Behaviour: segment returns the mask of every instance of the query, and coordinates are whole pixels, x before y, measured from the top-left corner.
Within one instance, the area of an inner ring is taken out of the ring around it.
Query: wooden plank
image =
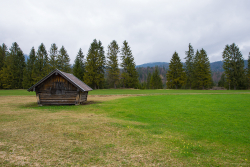
[[[40,101],[77,101],[74,99],[40,99]]]
[[[40,94],[40,97],[43,98],[48,98],[46,97],[51,98],[76,98],[76,95],[71,94],[67,95],[56,95],[44,94]]]
[[[44,103],[49,102],[54,103],[52,102],[63,103],[67,102],[74,103],[75,103],[75,100],[44,100],[40,101],[40,103]]]
[[[69,99],[73,98],[76,99],[76,96],[40,96],[40,99],[48,98],[51,99],[55,98],[56,99],[60,99],[71,98]]]
[[[72,105],[75,105],[77,103],[73,102],[65,102],[61,103],[63,102],[53,101],[55,102],[43,102],[40,104],[45,105],[70,105],[68,104]]]
[[[39,101],[77,101],[74,99],[42,99]]]

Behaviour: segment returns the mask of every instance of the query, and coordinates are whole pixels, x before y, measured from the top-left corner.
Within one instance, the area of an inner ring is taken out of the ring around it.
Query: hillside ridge
[[[156,67],[154,66],[162,67],[166,67],[164,68],[168,69],[169,63],[167,62],[148,62],[150,63],[146,63],[139,65],[137,65],[136,68],[143,67],[145,68],[150,67]],[[217,61],[210,63],[211,71],[214,72],[222,72],[224,71],[223,66],[223,61]],[[244,60],[245,68],[247,68],[247,60]],[[181,62],[184,64],[186,63]]]

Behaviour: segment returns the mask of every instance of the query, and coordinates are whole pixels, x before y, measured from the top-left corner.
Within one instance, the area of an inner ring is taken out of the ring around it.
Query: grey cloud
[[[162,61],[169,62],[174,51],[178,52],[180,57],[184,62],[185,52],[188,48],[188,43],[191,43],[195,49],[199,49],[204,48],[207,52],[211,62],[221,60],[221,54],[226,44],[230,44],[235,42],[240,48],[246,60],[250,49],[249,28],[250,12],[248,9],[250,2],[246,0],[236,1],[228,1],[224,0],[220,1],[211,0],[199,1],[167,1],[159,0],[155,1],[149,0],[138,1],[126,0],[115,1],[111,0],[103,1],[99,0],[85,1],[76,0],[70,1],[64,1],[60,0],[52,1],[37,1],[29,0],[23,1],[12,0],[2,2],[2,10],[0,12],[0,42],[5,43],[10,47],[13,42],[17,42],[27,55],[33,45],[36,49],[43,41],[48,51],[52,43],[56,43],[58,47],[64,45],[68,52],[72,63],[80,47],[84,53],[86,55],[91,42],[96,38],[102,42],[106,52],[107,45],[113,40],[117,40],[121,47],[123,40],[127,40],[132,49],[136,64],[140,64],[155,61]]]

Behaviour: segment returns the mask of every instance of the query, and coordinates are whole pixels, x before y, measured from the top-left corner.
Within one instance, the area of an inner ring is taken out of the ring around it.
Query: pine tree
[[[159,70],[157,66],[156,66],[152,76],[150,80],[150,88],[153,89],[162,89],[163,87],[161,78],[159,74]]]
[[[147,89],[147,82],[141,82],[139,88],[140,89]]]
[[[25,58],[23,53],[19,46],[15,41],[10,49],[10,56],[13,56],[13,64],[12,68],[13,72],[13,77],[14,75],[12,82],[12,88],[16,89],[18,88],[22,88],[23,74],[23,70],[25,66]]]
[[[105,59],[104,50],[101,41],[97,42],[97,41],[98,40],[94,39],[88,51],[87,58],[85,65],[85,69],[84,82],[88,85],[95,89],[100,88],[104,83],[104,75],[105,63]]]
[[[122,79],[123,87],[129,88],[133,88],[137,86],[139,81],[138,80],[138,74],[135,67],[134,56],[133,58],[132,52],[129,46],[127,41],[126,40],[123,42],[123,46],[121,50],[121,57],[122,61],[121,65],[122,69],[123,67],[121,77]]]
[[[5,88],[10,88],[15,89],[22,88],[23,74],[23,70],[25,66],[25,58],[23,53],[19,46],[15,41],[11,46],[9,55],[6,58],[6,60],[3,68],[1,73],[1,77],[2,87]]]
[[[247,74],[248,84],[248,89],[250,86],[250,53],[249,51],[248,64]]]
[[[58,69],[64,71],[62,72],[70,73],[71,71],[70,59],[68,54],[67,53],[66,49],[64,47],[63,45],[59,51],[58,59],[57,64],[58,62]]]
[[[226,80],[224,72],[221,76],[220,81],[219,79],[218,86],[221,87],[226,87],[227,85],[226,84]]]
[[[194,58],[194,73],[193,84],[192,84],[194,88],[199,89],[204,89],[210,87],[212,82],[211,81],[211,76],[210,63],[205,50],[202,48],[199,53],[198,49],[197,51]]]
[[[0,77],[1,75],[1,73],[6,73],[2,71],[6,62],[6,58],[8,54],[8,50],[7,46],[3,43],[0,47]],[[2,85],[3,81],[1,76],[0,79],[0,89],[4,87]]]
[[[81,48],[80,48],[78,53],[74,62],[73,69],[73,75],[75,76],[79,79],[83,81],[84,71],[85,73],[84,60],[84,56],[82,51]]]
[[[33,46],[30,52],[29,57],[27,61],[26,66],[24,69],[23,76],[23,82],[22,84],[24,88],[28,88],[32,86],[34,82],[34,81],[32,77],[32,73],[34,66],[34,65],[36,58],[36,53],[34,48]]]
[[[32,72],[33,84],[37,83],[39,81],[44,77],[50,72],[48,56],[45,46],[42,42],[41,44],[38,48],[38,50],[36,54],[36,58],[34,64],[33,70]]]
[[[147,79],[147,83],[146,88],[149,89],[150,89],[150,82],[152,75],[150,71],[148,71]]]
[[[18,88],[22,88],[23,74],[23,70],[25,66],[25,58],[23,53],[19,46],[15,41],[10,49],[10,56],[12,56],[14,57],[13,68],[13,72],[14,78],[12,82],[12,87],[16,89]]]
[[[0,71],[1,71],[4,65],[5,59],[8,53],[8,49],[6,45],[3,43],[0,47]]]
[[[57,68],[59,68],[57,66],[58,52],[58,48],[54,42],[52,45],[51,43],[51,47],[49,53],[50,59],[49,57],[50,71],[52,71]]]
[[[236,90],[237,86],[238,86],[244,82],[244,60],[242,55],[240,51],[239,50],[238,46],[234,45],[236,44],[234,43],[230,45],[231,46],[227,45],[225,46],[222,57],[223,57],[223,67],[225,71],[225,73],[226,79],[230,90],[230,88],[232,84],[235,90]]]
[[[182,87],[185,83],[186,77],[184,69],[177,52],[176,51],[173,55],[169,65],[169,69],[168,69],[166,77],[167,77],[167,87],[171,89],[173,88],[177,89]]]
[[[1,71],[4,65],[5,57],[3,55],[3,50],[1,44],[0,46],[0,71]]]
[[[194,51],[192,46],[189,42],[189,50],[185,52],[186,56],[185,58],[186,60],[185,64],[186,80],[186,87],[189,87],[191,89],[193,78],[193,67]]]
[[[1,88],[6,89],[11,89],[12,87],[12,83],[13,77],[14,79],[12,68],[13,70],[13,60],[14,62],[13,58],[14,60],[13,56],[8,56],[10,55],[6,56],[4,66],[1,71],[0,75],[1,83]]]
[[[108,46],[107,59],[108,57],[107,64],[107,78],[109,85],[110,85],[115,88],[119,82],[119,76],[120,72],[118,63],[118,59],[119,47],[116,41],[114,39]]]

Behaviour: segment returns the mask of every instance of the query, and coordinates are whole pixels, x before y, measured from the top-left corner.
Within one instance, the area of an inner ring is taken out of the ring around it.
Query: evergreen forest
[[[90,45],[89,49],[85,56],[83,51],[80,47],[75,57],[74,64],[70,65],[70,58],[64,46],[58,47],[54,42],[48,50],[43,43],[37,48],[32,47],[27,59],[19,45],[15,42],[9,47],[3,43],[0,47],[0,89],[27,89],[36,83],[55,69],[58,69],[64,72],[71,73],[94,89],[121,88],[152,89],[160,89],[164,88],[173,89],[210,89],[214,86],[223,87],[227,89],[248,89],[250,86],[250,57],[246,60],[244,60],[238,46],[234,43],[230,45],[226,45],[223,51],[222,57],[223,61],[221,62],[210,63],[207,53],[203,48],[195,51],[190,43],[188,49],[185,53],[185,62],[182,62],[177,52],[173,53],[170,63],[158,63],[157,66],[150,66],[146,64],[143,66],[136,66],[131,48],[126,40],[125,40],[120,47],[114,39],[107,47],[106,53],[101,41],[94,39]],[[217,70],[210,70],[212,68]]]

